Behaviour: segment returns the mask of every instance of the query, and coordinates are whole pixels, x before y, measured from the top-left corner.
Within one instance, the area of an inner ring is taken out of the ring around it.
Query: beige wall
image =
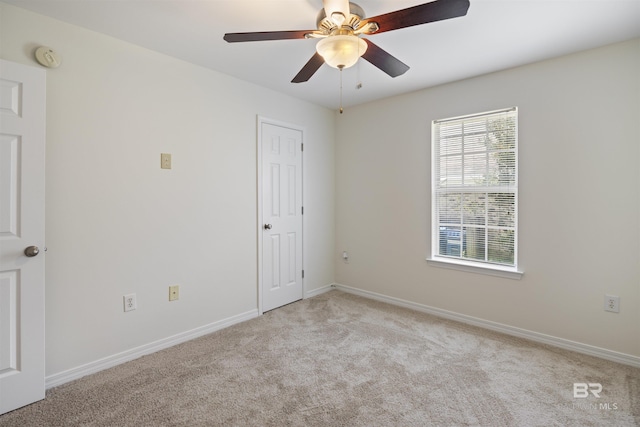
[[[35,46],[47,44],[63,55],[61,68],[47,71],[46,235],[46,371],[48,376],[257,309],[257,258],[256,131],[257,115],[298,125],[305,129],[304,197],[305,201],[305,286],[308,291],[329,285],[334,281],[334,112],[130,44],[0,3],[1,58],[37,67],[32,55]],[[137,293],[138,310],[124,314],[122,296]],[[161,151],[173,154],[173,169],[169,171],[158,168]],[[181,284],[180,301],[168,303],[168,285]]]
[[[336,164],[336,281],[341,284],[436,308],[640,357],[640,39],[627,42],[466,80],[348,109],[337,121]],[[424,260],[430,255],[430,126],[432,120],[515,106],[519,107],[519,240],[520,267],[525,273],[521,281],[437,268]],[[604,294],[619,295],[621,310],[618,314],[603,311]],[[339,256],[344,249],[350,251],[349,263],[343,263]]]

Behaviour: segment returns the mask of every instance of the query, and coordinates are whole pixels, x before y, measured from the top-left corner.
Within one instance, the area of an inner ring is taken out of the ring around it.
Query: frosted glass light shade
[[[316,48],[317,52],[321,55],[326,63],[332,67],[337,68],[348,68],[355,65],[359,57],[365,53],[367,49],[367,43],[362,39],[354,35],[334,35],[322,39],[317,43]]]

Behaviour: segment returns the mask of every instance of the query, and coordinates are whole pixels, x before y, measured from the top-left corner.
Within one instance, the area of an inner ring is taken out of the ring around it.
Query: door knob
[[[30,246],[26,248],[25,247],[24,254],[28,257],[34,257],[38,255],[40,251],[38,247],[36,246]]]
[[[272,224],[265,224],[264,227],[265,230],[268,230],[272,228]]]

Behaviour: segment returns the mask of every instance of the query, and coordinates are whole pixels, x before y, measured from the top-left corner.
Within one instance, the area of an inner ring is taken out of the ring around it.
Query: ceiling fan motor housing
[[[345,17],[344,21],[341,26],[344,28],[345,26],[354,30],[358,28],[360,22],[365,16],[364,10],[359,5],[349,2],[350,11],[350,15]],[[328,35],[333,31],[339,28],[338,24],[330,17],[327,16],[324,7],[319,11],[316,22],[318,30],[327,35]]]

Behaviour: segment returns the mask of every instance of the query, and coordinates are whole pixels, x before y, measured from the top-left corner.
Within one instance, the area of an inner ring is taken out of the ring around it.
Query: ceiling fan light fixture
[[[320,40],[316,46],[316,50],[323,58],[325,62],[332,67],[337,69],[348,68],[356,64],[357,60],[366,52],[368,45],[364,40],[354,35],[333,35]]]

